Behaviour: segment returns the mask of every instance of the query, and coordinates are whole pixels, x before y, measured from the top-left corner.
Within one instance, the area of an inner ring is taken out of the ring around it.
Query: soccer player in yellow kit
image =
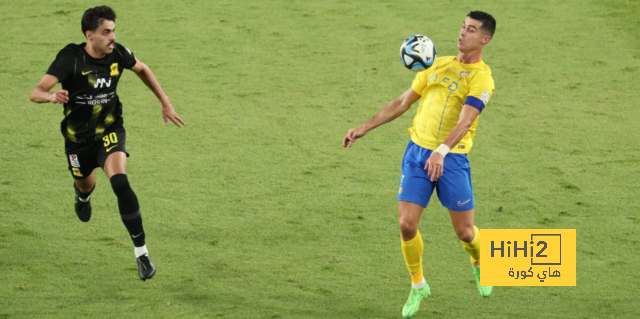
[[[417,313],[421,300],[430,294],[430,288],[423,275],[422,263],[423,243],[418,227],[421,215],[435,189],[441,202],[449,211],[455,232],[469,254],[479,293],[486,298],[492,293],[492,287],[480,285],[480,233],[474,222],[474,205],[469,162],[466,157],[472,147],[479,116],[486,106],[494,91],[494,83],[490,68],[481,60],[482,49],[492,39],[497,22],[490,14],[480,11],[471,11],[463,22],[457,45],[459,52],[457,56],[438,57],[430,68],[417,74],[410,88],[391,102],[363,125],[349,130],[343,140],[343,147],[352,147],[356,140],[366,135],[369,131],[398,117],[408,110],[413,103],[420,99],[420,105],[409,132],[412,136],[404,156],[398,194],[399,208],[399,222],[403,255],[412,279],[411,292],[402,312],[403,317],[410,318]]]

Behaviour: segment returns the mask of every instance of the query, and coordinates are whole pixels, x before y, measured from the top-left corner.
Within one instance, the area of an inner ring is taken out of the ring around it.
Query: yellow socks
[[[402,251],[404,256],[405,262],[410,273],[412,278],[412,284],[418,284],[422,282],[424,278],[422,266],[422,257],[424,244],[421,235],[418,230],[416,236],[412,239],[408,241],[401,240]]]
[[[422,264],[422,257],[424,245],[420,232],[417,231],[416,236],[412,239],[408,241],[401,240],[401,246],[405,261],[412,278],[412,284],[420,284],[424,279]],[[469,243],[461,241],[465,249],[471,257],[471,262],[476,266],[480,266],[480,232],[478,228],[474,226],[475,235],[473,240]]]
[[[479,229],[475,226],[474,225],[475,236],[473,240],[472,241],[468,243],[463,241],[461,241],[466,251],[470,254],[471,258],[471,261],[474,266],[479,266],[480,264],[480,233]]]

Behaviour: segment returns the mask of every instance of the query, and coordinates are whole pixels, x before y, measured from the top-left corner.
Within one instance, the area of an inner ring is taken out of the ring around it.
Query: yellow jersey
[[[427,149],[434,150],[443,142],[449,133],[456,125],[464,105],[468,104],[476,108],[481,112],[487,104],[495,89],[491,71],[488,65],[481,61],[473,64],[465,64],[457,61],[455,56],[438,57],[430,68],[417,74],[411,86],[414,91],[421,96],[417,113],[413,121],[413,125],[409,130],[413,142]],[[471,150],[479,117],[477,117],[466,134],[457,145],[451,147],[451,153],[466,154]]]

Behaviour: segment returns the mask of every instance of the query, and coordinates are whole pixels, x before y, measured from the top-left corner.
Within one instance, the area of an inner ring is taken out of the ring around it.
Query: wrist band
[[[444,157],[448,154],[451,148],[445,144],[441,144],[433,151],[440,154]]]

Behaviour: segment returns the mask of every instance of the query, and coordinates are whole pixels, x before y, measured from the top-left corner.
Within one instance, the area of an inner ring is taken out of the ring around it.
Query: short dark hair
[[[93,8],[87,9],[84,13],[81,21],[82,31],[86,37],[86,31],[93,31],[97,30],[104,20],[116,21],[116,14],[114,10],[108,6],[98,6]]]
[[[481,11],[472,11],[466,16],[475,20],[480,21],[482,22],[481,29],[482,29],[486,32],[492,37],[493,37],[496,27],[496,21],[492,15],[488,13]]]

